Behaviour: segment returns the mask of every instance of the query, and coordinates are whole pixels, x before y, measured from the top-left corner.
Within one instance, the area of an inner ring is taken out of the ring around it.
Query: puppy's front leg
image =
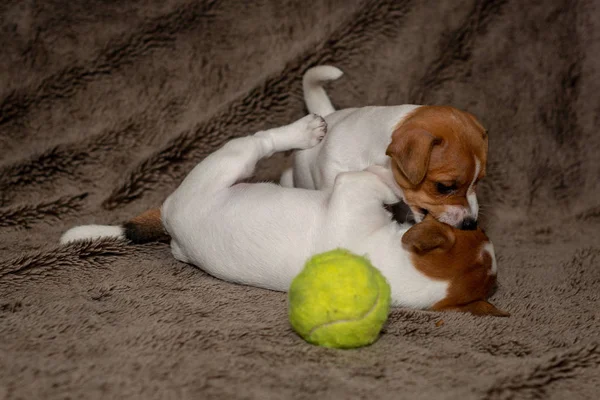
[[[361,240],[378,229],[390,223],[392,215],[384,209],[383,205],[397,203],[400,198],[376,175],[367,171],[361,172],[350,172],[342,173],[336,178],[328,205],[327,229],[330,237],[340,243],[350,243],[354,240]]]

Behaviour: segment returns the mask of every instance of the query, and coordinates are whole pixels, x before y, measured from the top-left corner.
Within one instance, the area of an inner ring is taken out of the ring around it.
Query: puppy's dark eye
[[[449,194],[456,190],[457,188],[456,184],[447,185],[439,182],[435,184],[437,192],[444,195]]]

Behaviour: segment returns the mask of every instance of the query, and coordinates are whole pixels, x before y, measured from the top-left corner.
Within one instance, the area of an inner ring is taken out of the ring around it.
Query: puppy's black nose
[[[467,218],[463,220],[461,225],[460,228],[462,230],[475,230],[477,227],[477,220],[476,220],[472,218]]]

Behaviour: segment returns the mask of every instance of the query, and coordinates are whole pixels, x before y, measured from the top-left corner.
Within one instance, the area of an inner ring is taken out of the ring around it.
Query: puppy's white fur
[[[495,254],[495,249],[492,243],[490,242],[489,242],[484,245],[483,251],[484,251],[488,252],[492,260],[492,266],[489,272],[490,275],[496,275],[497,273],[497,262]]]
[[[399,197],[378,176],[388,179],[393,179],[385,168],[371,167],[371,172],[365,171],[339,174],[329,190],[322,191],[288,188],[269,183],[235,184],[251,175],[258,161],[277,152],[295,149],[306,149],[316,145],[324,135],[326,126],[322,118],[310,115],[290,125],[261,132],[251,136],[234,139],[209,156],[193,169],[175,192],[170,195],[163,205],[161,213],[164,227],[171,236],[171,251],[177,259],[198,266],[215,277],[232,282],[286,292],[292,280],[301,270],[306,260],[312,255],[339,247],[368,256],[390,282],[393,305],[426,309],[446,297],[449,283],[430,279],[412,265],[410,254],[402,248],[401,239],[410,226],[396,224],[381,205],[396,203]],[[70,230],[65,235],[70,241],[75,239]]]

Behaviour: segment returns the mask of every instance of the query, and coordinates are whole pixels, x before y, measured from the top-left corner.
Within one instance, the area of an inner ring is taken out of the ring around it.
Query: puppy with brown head
[[[462,229],[476,229],[479,211],[476,189],[478,181],[485,176],[488,146],[487,134],[480,122],[470,113],[448,106],[399,105],[395,106],[373,106],[335,110],[321,85],[323,81],[336,79],[342,74],[339,69],[329,66],[320,66],[308,70],[304,77],[304,93],[307,106],[310,111],[324,116],[328,126],[328,133],[324,141],[314,148],[294,153],[294,166],[282,175],[281,182],[282,186],[315,189],[331,189],[337,175],[350,171],[361,171],[372,166],[381,166],[392,170],[394,178],[390,183],[413,212],[417,223],[428,213],[440,221]]]
[[[478,203],[476,193],[476,185],[486,174],[488,142],[486,131],[472,114],[451,107],[437,106],[423,106],[415,109],[393,130],[391,142],[387,148],[386,154],[392,159],[391,167],[397,184],[401,187],[405,201],[411,208],[418,222],[428,213],[440,221],[462,229],[475,229],[478,216]]]

